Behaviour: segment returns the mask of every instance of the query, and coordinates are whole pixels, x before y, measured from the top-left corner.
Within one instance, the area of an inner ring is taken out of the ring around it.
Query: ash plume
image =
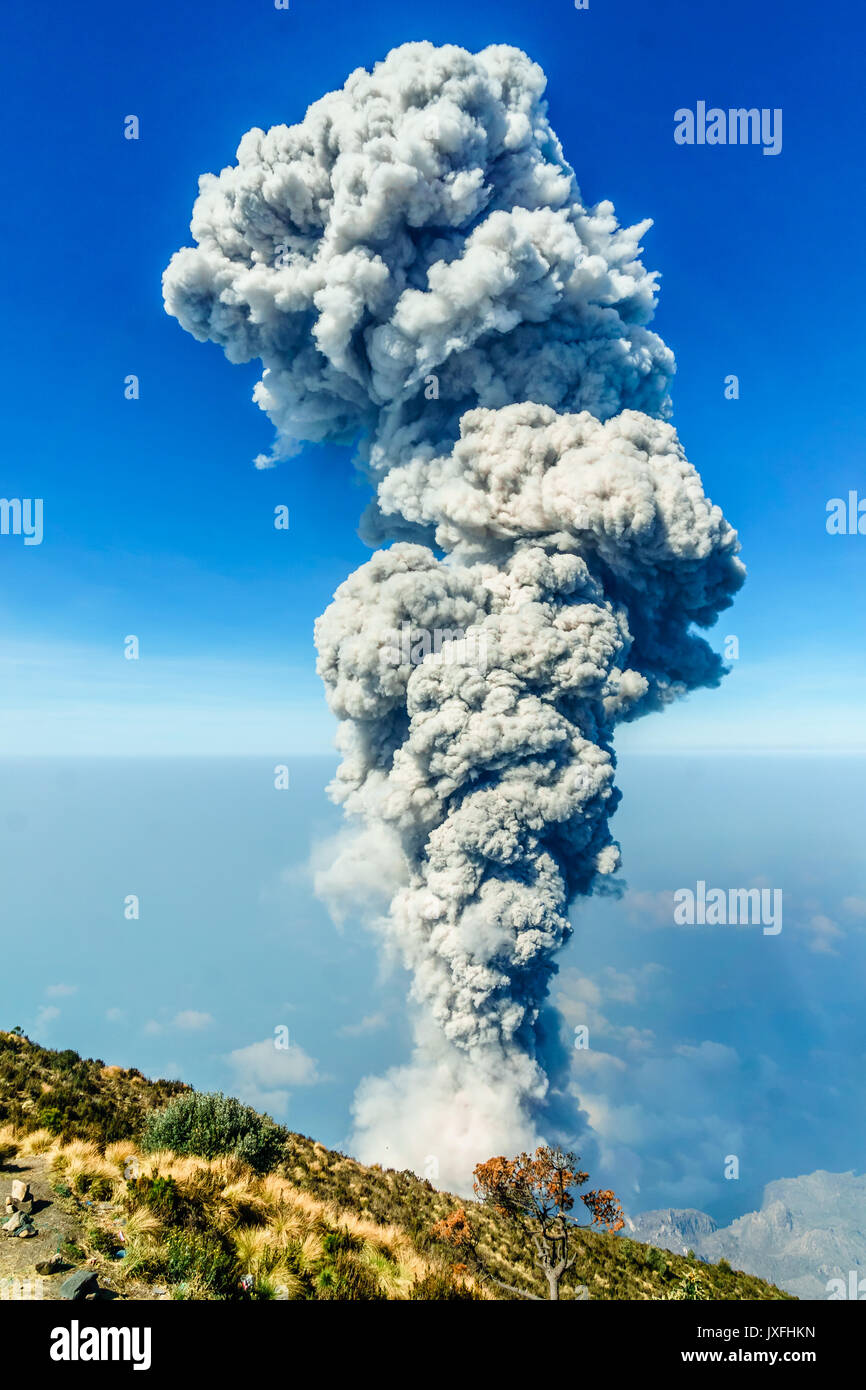
[[[363,910],[390,950],[410,970],[416,1045],[410,1064],[362,1083],[354,1104],[358,1156],[420,1171],[434,1156],[441,1181],[460,1187],[481,1158],[526,1147],[541,1138],[549,1092],[539,1025],[558,951],[570,935],[569,906],[615,873],[620,857],[608,825],[616,804],[614,726],[722,678],[721,660],[694,628],[711,626],[744,580],[736,534],[707,497],[668,420],[673,354],[647,326],[655,307],[656,279],[637,259],[647,222],[621,229],[608,202],[587,208],[545,113],[543,72],[521,52],[501,45],[480,53],[414,42],[313,104],[301,124],[247,132],[231,168],[202,177],[191,226],[196,245],[176,253],[164,277],[165,306],[194,337],[219,342],[232,362],[260,359],[265,370],[253,396],[276,426],[276,444],[264,467],[317,440],[353,444],[374,494],[361,531],[379,550],[341,585],[316,627],[318,666],[339,724],[340,767],[331,794],[345,807],[349,827],[316,882],[335,912]]]

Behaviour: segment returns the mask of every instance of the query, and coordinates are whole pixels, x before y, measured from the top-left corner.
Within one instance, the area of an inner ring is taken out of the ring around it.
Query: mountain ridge
[[[831,1281],[841,1279],[847,1283],[853,1271],[859,1279],[866,1275],[866,1174],[857,1175],[853,1169],[840,1174],[821,1169],[797,1177],[772,1180],[764,1189],[761,1206],[720,1227],[707,1214],[693,1209],[660,1208],[625,1220],[630,1235],[676,1253],[692,1249],[699,1258],[715,1263],[723,1258],[748,1273],[764,1279],[802,1299],[825,1299],[831,1296]]]

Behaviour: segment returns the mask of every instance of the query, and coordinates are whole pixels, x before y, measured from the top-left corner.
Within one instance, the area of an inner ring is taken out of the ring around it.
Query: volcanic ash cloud
[[[320,672],[337,719],[342,762],[332,790],[350,825],[318,883],[334,910],[362,910],[411,974],[416,1046],[410,1063],[360,1085],[355,1107],[358,1156],[421,1170],[435,1157],[440,1181],[463,1186],[474,1162],[540,1139],[549,1090],[538,1023],[559,949],[570,935],[569,906],[616,869],[620,855],[608,828],[617,800],[612,743],[614,726],[721,679],[721,661],[694,628],[711,625],[743,581],[736,534],[707,498],[667,419],[673,355],[647,326],[655,305],[655,279],[636,258],[647,223],[620,229],[608,202],[587,209],[545,114],[543,72],[518,50],[497,45],[480,53],[410,43],[313,105],[300,125],[245,134],[234,166],[203,178],[191,225],[197,246],[177,252],[164,276],[166,308],[196,337],[220,342],[232,362],[260,358],[265,369],[254,396],[277,428],[272,462],[316,440],[353,443],[374,495],[362,528],[372,543],[392,542],[343,583],[316,628]]]

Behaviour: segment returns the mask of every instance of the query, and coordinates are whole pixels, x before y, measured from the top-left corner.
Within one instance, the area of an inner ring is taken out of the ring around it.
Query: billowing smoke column
[[[166,308],[197,338],[217,341],[235,363],[260,357],[265,369],[254,396],[278,429],[272,462],[312,440],[353,443],[375,493],[362,532],[374,544],[392,541],[345,582],[316,626],[319,666],[339,727],[342,763],[332,791],[350,822],[318,886],[334,905],[365,911],[411,974],[417,1046],[411,1064],[361,1084],[356,1101],[356,1148],[361,1158],[438,1173],[441,1181],[461,1186],[475,1162],[541,1138],[548,1085],[539,1043],[539,1020],[559,949],[570,935],[569,905],[619,864],[608,825],[615,804],[613,727],[722,677],[722,663],[693,627],[711,624],[743,581],[736,534],[706,497],[667,420],[673,355],[646,326],[655,307],[655,279],[636,258],[647,223],[623,230],[607,201],[587,209],[545,114],[543,73],[521,51],[498,45],[479,52],[409,43],[310,107],[302,124],[245,134],[234,167],[202,178],[191,226],[197,246],[176,253],[165,275]]]

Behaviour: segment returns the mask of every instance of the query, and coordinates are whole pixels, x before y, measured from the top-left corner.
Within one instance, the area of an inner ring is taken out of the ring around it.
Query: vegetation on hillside
[[[190,1088],[177,1081],[150,1081],[137,1070],[105,1065],[101,1059],[83,1059],[73,1050],[56,1051],[42,1048],[17,1032],[0,1032],[0,1123],[25,1132],[42,1127],[55,1136],[95,1140],[104,1143],[139,1135],[147,1114]]]
[[[231,1098],[202,1095],[176,1082],[148,1081],[141,1074],[39,1047],[20,1035],[0,1032],[0,1151],[43,1154],[51,1166],[57,1199],[79,1212],[86,1229],[84,1253],[105,1266],[133,1298],[161,1285],[176,1299],[475,1300],[549,1294],[521,1228],[489,1205],[467,1202],[480,1259],[477,1272],[468,1269],[439,1226],[453,1213],[458,1200],[410,1172],[367,1166],[284,1128]],[[581,1228],[574,1234],[574,1266],[563,1275],[560,1298],[573,1299],[582,1285],[591,1299],[779,1299],[789,1297],[764,1282],[721,1265],[710,1266],[613,1235]]]
[[[546,1280],[549,1300],[559,1301],[563,1277],[577,1264],[579,1233],[586,1229],[571,1215],[575,1207],[575,1193],[589,1181],[589,1174],[579,1169],[577,1156],[558,1147],[539,1146],[532,1157],[525,1152],[510,1160],[501,1155],[475,1166],[473,1188],[480,1200],[510,1225],[523,1249],[534,1254],[535,1264]],[[504,1283],[485,1267],[474,1223],[463,1206],[433,1227],[433,1236],[448,1243],[471,1270],[482,1273],[496,1285],[524,1298],[535,1299],[539,1296]],[[589,1215],[590,1224],[611,1233],[621,1230],[625,1224],[620,1205],[612,1189],[595,1189],[579,1195]]]

